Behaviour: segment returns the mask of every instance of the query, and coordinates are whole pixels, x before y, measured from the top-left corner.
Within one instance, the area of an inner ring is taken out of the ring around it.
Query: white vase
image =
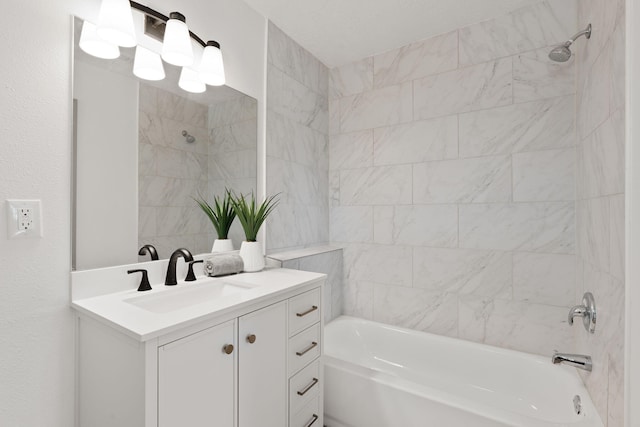
[[[213,245],[211,252],[213,253],[218,252],[224,252],[233,251],[233,243],[231,239],[215,239]]]
[[[258,242],[253,242],[243,241],[239,253],[240,257],[243,259],[244,267],[244,272],[257,272],[262,270],[265,266],[265,261],[264,256],[262,250],[262,245]]]

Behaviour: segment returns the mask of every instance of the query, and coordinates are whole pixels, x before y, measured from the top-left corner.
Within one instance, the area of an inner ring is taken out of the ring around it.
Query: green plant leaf
[[[218,239],[227,239],[230,228],[236,216],[236,213],[233,207],[232,200],[233,197],[228,189],[225,189],[225,194],[222,199],[216,195],[214,198],[214,207],[201,196],[194,199],[206,215],[207,215],[216,231]]]
[[[277,198],[278,194],[268,197],[257,207],[254,193],[252,191],[249,202],[247,200],[248,196],[240,194],[239,196],[232,195],[230,200],[237,217],[241,224],[245,233],[246,240],[250,242],[256,241],[259,230],[269,214],[275,209],[279,202]]]

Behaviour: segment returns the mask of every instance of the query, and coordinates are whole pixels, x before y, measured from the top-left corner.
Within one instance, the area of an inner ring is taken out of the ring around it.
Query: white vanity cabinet
[[[77,427],[295,427],[322,426],[322,369],[319,358],[322,352],[321,281],[315,281],[241,307],[171,331],[147,340],[136,339],[80,310],[77,315]]]

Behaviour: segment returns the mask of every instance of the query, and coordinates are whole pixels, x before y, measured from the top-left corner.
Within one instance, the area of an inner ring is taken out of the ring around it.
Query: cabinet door
[[[287,393],[286,348],[287,332],[286,321],[287,317],[286,302],[281,302],[249,314],[239,318],[239,427],[280,427],[287,426]]]
[[[234,381],[237,363],[237,349],[225,346],[231,345],[235,346],[235,320],[233,320],[159,347],[158,352],[158,427],[234,427],[236,386]]]

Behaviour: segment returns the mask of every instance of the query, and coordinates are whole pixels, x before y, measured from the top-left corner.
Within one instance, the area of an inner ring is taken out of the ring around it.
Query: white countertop
[[[72,301],[72,307],[76,310],[116,329],[139,341],[146,341],[187,326],[251,306],[264,300],[282,295],[311,284],[323,281],[326,276],[322,274],[288,269],[269,269],[256,273],[242,273],[237,275],[215,278],[199,276],[196,282],[180,282],[175,286],[168,287],[163,284],[152,284],[152,291],[138,292],[136,288]],[[211,299],[204,299],[196,304],[166,312],[153,312],[139,307],[126,301],[135,298],[160,298],[172,292],[177,295],[214,282],[224,282],[250,288],[239,292]]]

